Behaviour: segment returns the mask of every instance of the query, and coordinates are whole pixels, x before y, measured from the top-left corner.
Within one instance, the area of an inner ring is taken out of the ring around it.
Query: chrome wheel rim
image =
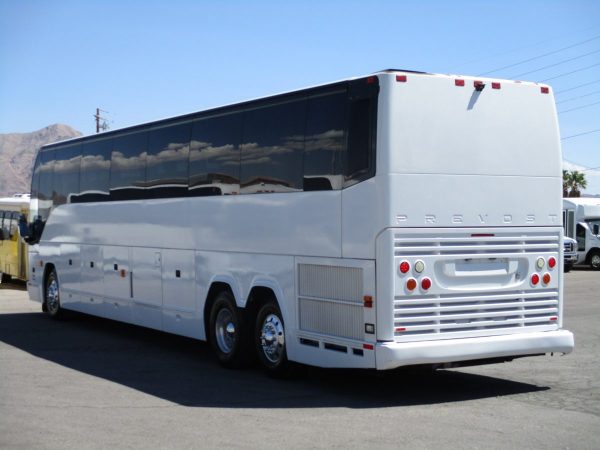
[[[269,314],[264,320],[260,332],[260,339],[262,351],[268,361],[274,364],[278,363],[282,359],[285,347],[285,339],[283,323],[277,315],[273,314]]]
[[[592,256],[591,261],[591,266],[596,269],[596,268],[600,268],[600,255],[596,254]]]
[[[215,322],[215,326],[216,342],[221,352],[228,354],[232,352],[234,348],[236,336],[236,328],[233,319],[233,315],[229,310],[224,308],[218,312]]]
[[[48,284],[46,291],[46,306],[48,310],[51,314],[55,314],[58,311],[60,303],[58,282],[55,277],[51,277]]]

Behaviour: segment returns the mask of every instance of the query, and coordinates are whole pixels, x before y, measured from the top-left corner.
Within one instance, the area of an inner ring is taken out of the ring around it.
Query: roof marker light
[[[544,94],[548,94],[549,92],[549,88],[547,87],[541,87],[541,93]]]
[[[368,84],[372,84],[376,82],[377,81],[377,77],[375,76],[372,76],[368,77],[366,81],[367,83]]]
[[[396,75],[396,81],[399,82],[407,82],[407,76],[405,75]]]
[[[474,81],[474,86],[476,91],[482,91],[485,87],[485,83],[479,80],[475,80],[477,81]]]
[[[497,82],[492,82],[492,89],[501,89],[501,83]]]
[[[461,79],[455,79],[455,86],[465,86],[465,80]]]

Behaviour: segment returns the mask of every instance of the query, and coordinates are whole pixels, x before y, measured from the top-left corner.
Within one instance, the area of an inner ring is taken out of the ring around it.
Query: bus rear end
[[[377,136],[377,174],[373,183],[356,186],[357,198],[366,198],[358,192],[372,190],[378,200],[372,210],[377,274],[377,322],[376,367],[382,369],[418,364],[453,365],[509,360],[516,357],[556,352],[569,353],[573,347],[573,334],[563,329],[563,303],[561,201],[562,180],[560,142],[553,97],[549,86],[510,81],[396,72],[379,74],[380,89]],[[360,236],[352,236],[345,247],[347,257],[359,250],[352,245]],[[345,207],[353,207],[349,195]]]

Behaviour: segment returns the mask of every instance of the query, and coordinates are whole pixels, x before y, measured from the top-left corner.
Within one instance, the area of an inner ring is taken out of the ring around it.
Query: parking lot
[[[432,372],[406,372],[382,373],[342,370],[307,369],[291,380],[270,380],[257,369],[233,371],[219,367],[205,343],[79,314],[58,323],[43,315],[39,304],[28,301],[24,286],[0,284],[0,448],[398,448],[600,448],[600,273],[577,269],[565,275],[566,327],[575,333],[576,349],[571,355],[526,358],[509,363]]]

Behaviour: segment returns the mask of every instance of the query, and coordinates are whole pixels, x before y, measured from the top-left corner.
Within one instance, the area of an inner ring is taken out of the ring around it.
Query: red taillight
[[[556,316],[552,316],[554,317],[550,317],[549,320],[552,321],[557,321],[558,319],[558,317]]]
[[[498,82],[492,82],[492,89],[501,89],[501,84]]]
[[[548,260],[548,265],[551,269],[555,267],[557,262],[556,258],[552,257],[551,256]]]
[[[371,344],[363,344],[363,349],[369,350],[373,350],[374,348],[375,347]]]
[[[410,268],[410,263],[407,261],[402,261],[399,266],[399,269],[401,273],[405,274],[409,272]]]
[[[417,283],[416,279],[412,278],[409,278],[406,283],[406,286],[407,290],[412,291],[417,287]]]
[[[536,285],[539,283],[540,279],[539,275],[537,274],[533,274],[531,277],[531,284],[535,286]]]
[[[407,82],[407,76],[405,75],[396,75],[396,81],[399,82]]]
[[[430,289],[432,284],[431,279],[427,278],[423,278],[421,281],[421,287],[423,290],[427,290]]]
[[[550,283],[551,279],[551,277],[549,273],[545,273],[542,278],[543,284],[545,284],[546,285]]]
[[[465,80],[461,79],[455,79],[455,86],[465,86]]]
[[[541,93],[546,94],[550,93],[549,92],[549,88],[547,87],[541,87]]]

